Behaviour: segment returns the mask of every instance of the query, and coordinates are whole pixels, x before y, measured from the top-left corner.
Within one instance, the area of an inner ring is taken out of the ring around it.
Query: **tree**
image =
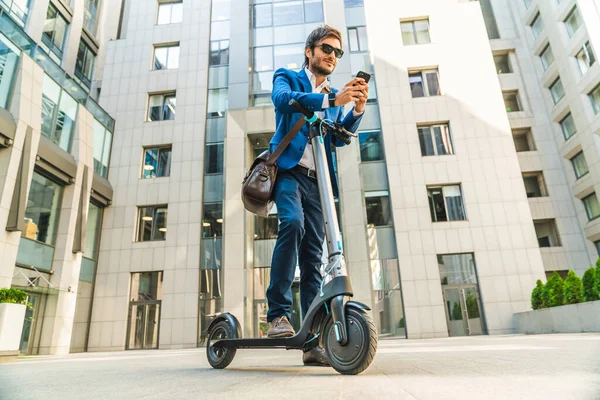
[[[564,290],[563,289],[564,284],[563,280],[556,270],[546,284],[546,289],[548,297],[548,306],[553,307],[563,305]]]
[[[536,287],[532,290],[531,299],[531,305],[533,310],[535,310],[543,308],[547,308],[547,296],[544,296],[545,290],[544,284],[539,280],[536,281]]]
[[[583,298],[583,287],[582,280],[578,277],[574,271],[570,270],[564,282],[564,304],[574,304],[582,302]]]
[[[599,294],[596,290],[595,286],[596,274],[596,268],[592,267],[584,272],[582,283],[583,285],[583,293],[584,301],[594,301],[599,299]]]

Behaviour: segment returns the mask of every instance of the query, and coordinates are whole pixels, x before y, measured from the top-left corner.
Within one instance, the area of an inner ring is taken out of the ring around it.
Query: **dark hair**
[[[320,44],[323,39],[328,38],[333,38],[339,40],[340,44],[342,44],[342,37],[340,31],[328,25],[324,25],[316,28],[308,35],[305,46],[305,50],[309,48],[312,52],[317,45]],[[309,63],[309,58],[305,55],[303,67],[307,67]]]

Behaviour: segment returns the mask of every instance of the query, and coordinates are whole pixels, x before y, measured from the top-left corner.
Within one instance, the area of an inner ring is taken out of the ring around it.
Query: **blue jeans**
[[[272,258],[270,277],[270,284],[266,292],[269,308],[267,315],[267,322],[285,315],[290,319],[292,304],[292,286],[297,262],[300,270],[300,296],[303,318],[319,290],[322,278],[320,272],[321,260],[325,230],[317,182],[316,180],[292,170],[278,172],[274,190],[274,197],[278,213],[279,223],[278,236]]]

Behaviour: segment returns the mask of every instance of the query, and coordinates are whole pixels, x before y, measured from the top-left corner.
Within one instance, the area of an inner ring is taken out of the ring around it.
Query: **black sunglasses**
[[[322,51],[327,54],[331,54],[333,52],[335,53],[335,57],[339,59],[344,55],[344,54],[343,50],[339,49],[327,44],[323,43],[323,44],[315,46],[316,47],[321,47]]]

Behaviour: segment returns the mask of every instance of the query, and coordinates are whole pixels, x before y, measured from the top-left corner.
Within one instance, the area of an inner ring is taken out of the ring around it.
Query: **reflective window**
[[[589,41],[586,41],[581,50],[577,53],[576,58],[579,68],[583,76],[595,62],[595,56],[593,50]]]
[[[428,187],[427,190],[430,210],[432,222],[455,221],[462,220],[466,220],[466,216],[463,202],[461,189],[460,185],[446,185],[448,186],[432,187]]]
[[[212,0],[211,9],[211,21],[220,21],[229,20],[231,15],[231,0]]]
[[[77,102],[53,80],[48,75],[44,74],[42,93],[42,116],[41,133],[47,137],[64,150],[69,152],[70,150],[78,107]]]
[[[401,22],[401,27],[403,42],[404,46],[412,45],[427,44],[431,42],[429,31],[429,20],[425,19],[426,20],[421,20]]]
[[[473,254],[469,253],[467,254],[455,254],[437,255],[441,283],[443,285],[477,284],[476,268]]]
[[[261,240],[276,239],[278,231],[278,218],[276,214],[272,214],[266,217],[261,217],[255,216],[255,225],[254,240]]]
[[[582,24],[582,18],[580,12],[576,6],[570,13],[564,22],[566,26],[569,37],[571,37],[577,32],[579,28]]]
[[[54,60],[60,64],[64,48],[64,44],[68,25],[67,20],[60,14],[55,6],[51,2],[48,7],[46,21],[44,22],[43,29],[42,41],[46,48],[45,49],[52,57],[53,53],[58,58]]]
[[[229,40],[221,40],[219,41],[211,41],[210,46],[210,66],[223,65],[229,65]]]
[[[391,206],[389,194],[386,190],[385,192],[365,192],[365,201],[367,217],[367,224],[375,227],[392,226],[392,218]]]
[[[178,43],[177,45],[167,46],[156,46],[154,49],[154,59],[153,68],[154,70],[173,69],[179,68],[179,61],[180,47]]]
[[[355,7],[364,6],[364,0],[344,0],[344,5],[346,8]]]
[[[522,110],[521,107],[517,92],[505,92],[507,93],[503,93],[504,103],[505,101],[505,107],[507,112],[517,112]]]
[[[137,241],[144,241],[165,240],[167,233],[167,215],[168,213],[167,206],[152,206],[150,207],[139,207],[138,213],[139,217],[138,222],[138,230]]]
[[[55,246],[63,191],[63,187],[42,175],[38,172],[34,172],[31,183],[25,214],[25,229],[22,234],[23,237],[53,246]]]
[[[448,124],[438,124],[440,125],[422,126],[418,127],[419,140],[422,156],[449,155],[454,154],[451,134]]]
[[[219,202],[220,203],[208,203],[204,204],[203,217],[203,237],[222,237],[223,217],[223,203]]]
[[[88,211],[86,227],[85,242],[85,249],[82,256],[92,260],[96,260],[98,247],[99,247],[100,232],[102,223],[103,212],[103,208],[90,201]]]
[[[405,336],[406,325],[403,311],[398,260],[396,259],[375,259],[370,261],[370,268],[373,292],[372,299],[373,308],[377,311],[378,318],[374,319],[377,326],[377,333],[389,336]]]
[[[227,109],[228,99],[228,89],[214,89],[208,91],[208,99],[207,112],[209,116],[222,116]]]
[[[107,177],[111,151],[112,137],[112,133],[107,129],[98,121],[94,118],[93,130],[94,128],[94,171],[101,176],[105,178]]]
[[[573,166],[575,174],[576,179],[578,179],[582,177],[587,174],[589,170],[583,151],[581,151],[571,159],[571,162]]]
[[[176,97],[175,93],[168,94],[150,95],[149,100],[148,121],[154,121],[173,120],[175,119],[176,101]]]
[[[84,27],[87,31],[93,35],[96,35],[96,31],[97,23],[96,25],[97,17],[97,12],[98,14],[100,0],[85,0],[84,15]]]
[[[497,73],[500,74],[513,73],[512,69],[510,65],[509,54],[502,54],[500,55],[496,55],[494,56],[494,60],[496,67]]]
[[[357,27],[348,28],[349,46],[351,52],[357,52],[368,51],[368,44],[366,32],[366,26],[361,26]]]
[[[596,114],[600,113],[600,85],[598,85],[592,92],[588,94],[594,113]]]
[[[170,176],[171,158],[171,147],[160,147],[158,148],[146,148],[144,151],[144,162],[142,176],[145,179],[149,178],[166,177]]]
[[[2,0],[0,3],[0,7],[4,9],[11,17],[21,28],[25,28],[29,11],[30,5],[31,0]]]
[[[369,131],[365,132],[359,132],[360,157],[362,162],[379,161],[384,159],[383,145],[380,131]]]
[[[163,274],[162,270],[157,272],[150,272],[132,273],[131,278],[130,297],[131,301],[148,301],[161,300],[163,292]]]
[[[531,24],[531,27],[534,39],[537,39],[543,29],[543,26],[542,19],[539,13],[538,13]]]
[[[75,74],[78,79],[88,88],[90,88],[94,70],[96,55],[92,51],[90,47],[81,38],[80,42],[77,57],[75,69]]]
[[[205,152],[205,174],[218,174],[223,173],[224,149],[224,143],[214,143],[212,144],[207,144]]]
[[[418,71],[409,73],[409,80],[411,92],[413,98],[435,96],[441,95],[441,92],[439,84],[439,76],[437,70],[428,70],[424,71]]]
[[[158,11],[157,25],[181,23],[183,16],[183,9],[182,2],[174,2],[172,3],[165,3],[159,4]]]
[[[564,87],[563,86],[559,76],[554,82],[553,82],[549,88],[554,105],[555,104],[557,104],[565,95]]]
[[[567,116],[560,121],[561,128],[563,135],[564,139],[566,140],[568,139],[576,133],[576,127],[572,116],[570,112]]]
[[[544,48],[544,49],[540,55],[540,57],[544,70],[547,70],[550,65],[554,62],[554,57],[553,53],[549,44]]]
[[[597,198],[596,193],[592,193],[592,194],[582,199],[586,212],[589,221],[600,217],[600,205]]]
[[[13,84],[20,58],[21,50],[18,48],[8,39],[4,35],[0,33],[0,107],[7,109],[12,92]]]
[[[490,0],[481,0],[479,1],[483,16],[489,40],[490,39],[499,39],[500,37],[492,5]]]

